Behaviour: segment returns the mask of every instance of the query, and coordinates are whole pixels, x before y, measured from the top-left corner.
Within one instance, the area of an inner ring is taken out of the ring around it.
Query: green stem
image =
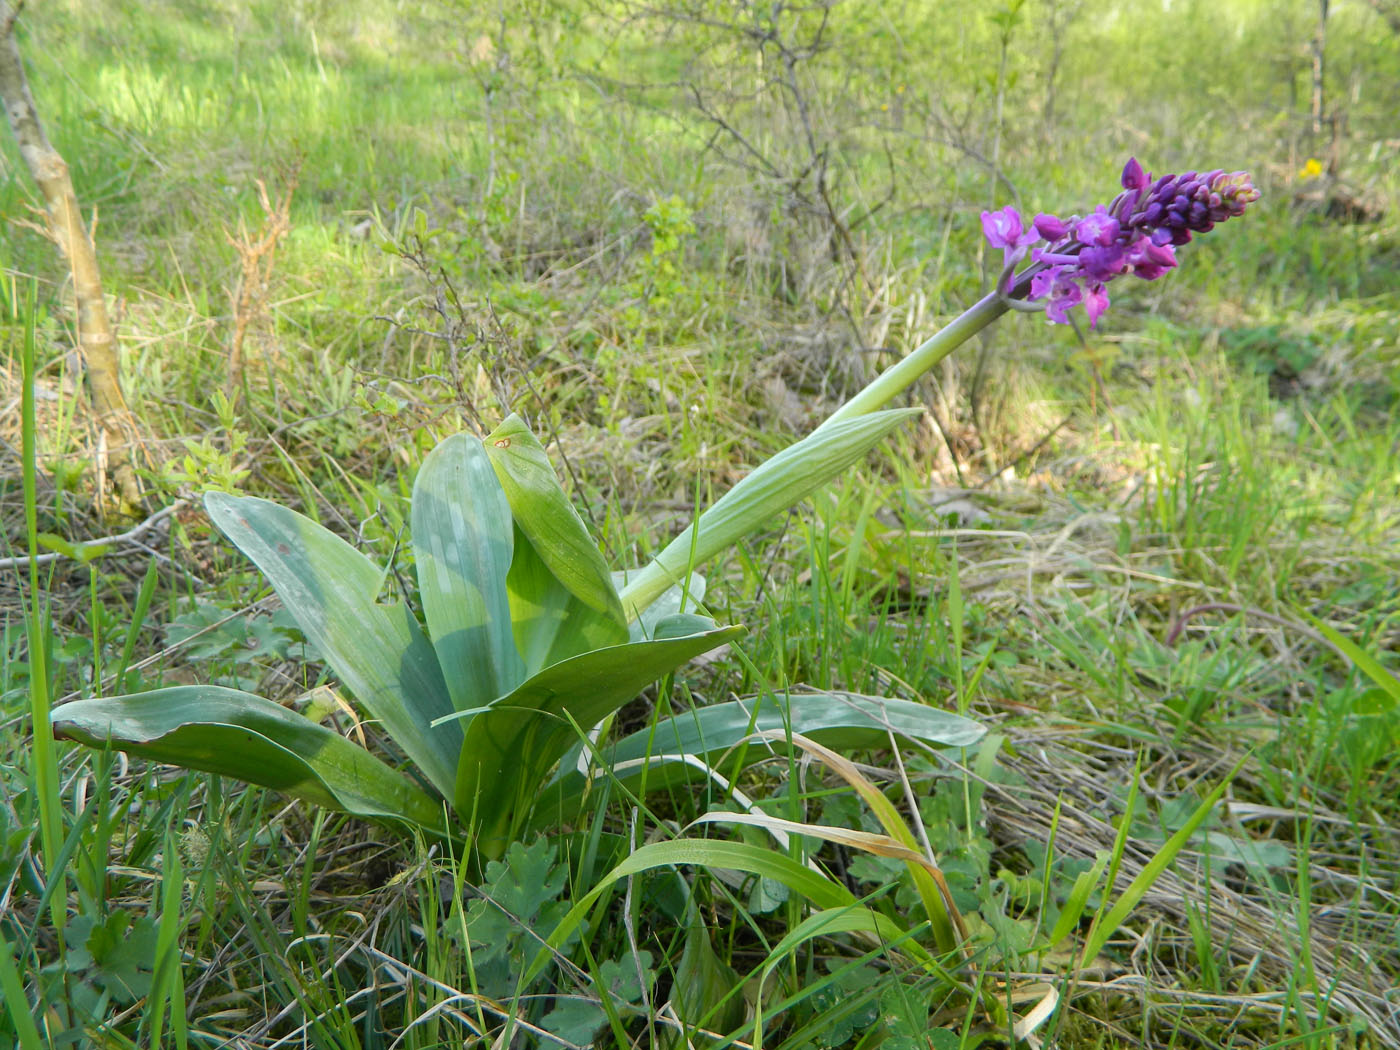
[[[821,424],[819,431],[839,421],[881,409],[961,344],[1008,311],[1009,307],[994,291],[986,296],[896,364],[878,376]]]
[[[1031,276],[1043,267],[1035,264],[1016,278],[1006,297],[995,292],[989,293],[899,362],[878,376],[825,420],[813,433],[820,433],[838,423],[880,410],[956,348],[1008,311],[1007,299],[1023,299],[1028,292]],[[634,620],[671,585],[678,583],[695,564],[697,541],[717,507],[711,507],[636,574],[618,594],[629,622]]]

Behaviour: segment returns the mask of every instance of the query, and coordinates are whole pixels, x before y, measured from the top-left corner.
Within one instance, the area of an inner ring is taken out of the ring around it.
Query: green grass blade
[[[588,912],[603,893],[619,880],[652,868],[685,865],[735,870],[776,880],[823,909],[846,909],[858,906],[857,898],[845,887],[784,854],[748,843],[698,839],[679,839],[641,846],[599,880],[592,890],[578,900],[547,939],[548,947],[539,952],[522,979],[526,984],[543,969],[550,957],[549,950],[563,944],[579,927]]]
[[[138,592],[113,678],[118,693],[126,691],[126,673],[131,664],[142,627],[151,605],[159,578],[159,562],[153,558],[149,563]]]
[[[177,940],[182,926],[181,907],[183,896],[183,868],[175,838],[167,833],[163,852],[164,866],[160,891],[160,911],[157,929],[151,990],[145,1007],[149,1025],[149,1046],[161,1047],[165,1012],[169,1006],[178,1046],[183,1050],[186,1042],[181,1038],[183,1017],[175,1017],[175,989],[181,982],[181,957]]]
[[[885,945],[898,945],[932,972],[943,973],[942,969],[931,955],[911,937],[911,933],[887,916],[865,906],[857,904],[849,907],[821,910],[809,916],[787,933],[771,950],[760,972],[758,994],[755,998],[752,1047],[757,1050],[763,1046],[764,998],[761,991],[774,970],[801,945],[818,937],[847,933],[871,934]]]
[[[17,1030],[20,1050],[45,1050],[40,1036],[16,966],[13,946],[0,929],[0,988],[8,1017]]]
[[[1305,617],[1363,673],[1395,702],[1400,704],[1400,679],[1390,672],[1374,657],[1329,625],[1318,619],[1303,612]]]
[[[31,281],[25,315],[22,348],[21,420],[22,442],[22,485],[29,568],[29,618],[28,631],[30,716],[32,728],[32,764],[40,821],[40,839],[48,883],[52,884],[63,876],[56,860],[62,838],[62,819],[56,747],[50,724],[50,691],[48,675],[49,634],[52,628],[42,602],[37,559],[39,552],[37,517],[37,433],[34,386],[36,363],[35,326],[37,286]],[[66,914],[62,893],[52,897],[51,916],[57,930],[62,931]]]
[[[1099,851],[1090,869],[1079,873],[1074,882],[1055,925],[1046,942],[1053,947],[1070,934],[1077,926],[1084,912],[1089,897],[1108,863],[1109,855],[1108,851]]]
[[[1229,784],[1247,759],[1243,757],[1207,796],[1183,824],[1163,845],[1125,890],[1106,915],[1096,916],[1080,957],[1080,968],[1087,967],[1112,935],[1128,916],[1209,815]],[[1131,812],[1123,818],[1125,830],[1131,822]],[[1122,851],[1115,848],[1115,855]]]

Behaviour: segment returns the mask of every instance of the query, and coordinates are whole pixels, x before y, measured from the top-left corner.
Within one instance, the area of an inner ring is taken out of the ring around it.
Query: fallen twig
[[[134,543],[169,517],[189,504],[187,500],[178,500],[170,505],[155,512],[132,528],[122,533],[90,540],[74,545],[74,549],[80,552],[94,548]],[[30,564],[30,556],[23,555],[0,559],[0,570],[23,567]],[[41,565],[72,555],[54,551],[34,556],[34,563]]]

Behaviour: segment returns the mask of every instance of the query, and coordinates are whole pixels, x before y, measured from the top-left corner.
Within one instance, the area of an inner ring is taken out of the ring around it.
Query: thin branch
[[[1170,648],[1176,645],[1191,618],[1210,612],[1220,612],[1254,618],[1297,631],[1331,650],[1347,662],[1351,658],[1321,633],[1304,624],[1257,609],[1230,603],[1215,602],[1192,607],[1179,614],[1164,640],[1164,645]]]
[[[151,531],[172,515],[189,505],[188,500],[178,500],[172,504],[157,511],[132,528],[122,533],[90,540],[74,545],[74,549],[79,553],[111,546],[134,546],[140,550],[146,550],[146,546],[138,542],[145,534]],[[26,555],[0,559],[0,571],[30,565],[30,558]],[[58,551],[35,555],[34,562],[41,565],[72,556]],[[98,550],[92,557],[99,557],[108,554],[126,554],[132,551],[112,551]]]

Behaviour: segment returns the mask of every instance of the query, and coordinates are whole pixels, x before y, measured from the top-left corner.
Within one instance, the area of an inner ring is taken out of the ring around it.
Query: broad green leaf
[[[204,500],[212,521],[261,569],[302,631],[368,713],[378,721],[444,798],[452,797],[462,730],[453,724],[432,730],[429,723],[454,711],[435,651],[403,602],[383,603],[376,601],[385,575],[367,558],[312,520],[267,500],[209,492]]]
[[[441,834],[443,827],[443,805],[362,748],[329,729],[264,698],[224,687],[202,685],[169,687],[139,694],[74,701],[53,710],[54,734],[95,747],[112,746],[141,757],[240,779],[322,806],[372,819],[409,822]]]
[[[530,540],[541,560],[564,587],[587,607],[625,626],[621,608],[607,565],[592,537],[560,484],[543,447],[518,416],[512,415],[485,439],[484,447],[518,524]]]
[[[707,587],[705,578],[697,572],[692,572],[684,584],[674,584],[665,591],[641,613],[629,626],[629,635],[632,641],[640,641],[653,637],[659,621],[682,611],[683,604],[685,611],[695,611],[703,601]],[[611,575],[614,585],[621,593],[631,576],[636,575],[639,570],[615,571]]]
[[[918,703],[846,693],[813,693],[732,701],[697,708],[670,717],[626,737],[603,751],[602,767],[613,771],[623,786],[635,791],[645,778],[648,788],[664,789],[667,785],[696,777],[697,771],[680,756],[694,756],[715,763],[756,731],[790,731],[842,749],[888,747],[889,733],[944,747],[967,747],[983,737],[986,728],[962,716]],[[562,762],[553,782],[542,793],[534,824],[571,819],[586,792],[586,778],[577,769],[577,748]],[[752,744],[745,753],[749,761],[759,761],[784,744],[780,740]]]
[[[454,799],[458,814],[474,814],[488,855],[504,846],[498,839],[508,826],[525,821],[552,767],[577,739],[577,728],[588,730],[634,697],[649,684],[698,655],[735,639],[744,629],[725,626],[686,636],[618,645],[582,654],[546,668],[468,722],[464,736]]]
[[[413,548],[425,620],[454,706],[459,712],[484,706],[518,686],[527,677],[512,632],[506,577],[511,568],[514,527],[508,503],[480,441],[459,433],[441,442],[424,460],[413,489],[411,512]]]
[[[728,1033],[743,1022],[745,1014],[745,999],[738,987],[742,982],[737,972],[719,957],[712,944],[709,929],[700,914],[699,908],[693,905],[688,910],[684,949],[676,967],[670,1002],[677,1017],[684,1025]]]
[[[905,421],[921,414],[921,408],[876,412],[826,426],[770,458],[742,480],[665,547],[657,557],[630,579],[620,598],[628,619],[634,619],[669,587],[683,579],[688,569],[698,566],[811,494],[823,484],[860,462],[869,449]]]
[[[610,615],[599,613],[587,606],[561,583],[537,552],[533,544],[517,524],[514,557],[508,577],[509,605],[515,641],[523,660],[526,674],[533,675],[546,667],[582,653],[623,643],[628,640],[628,630]]]

